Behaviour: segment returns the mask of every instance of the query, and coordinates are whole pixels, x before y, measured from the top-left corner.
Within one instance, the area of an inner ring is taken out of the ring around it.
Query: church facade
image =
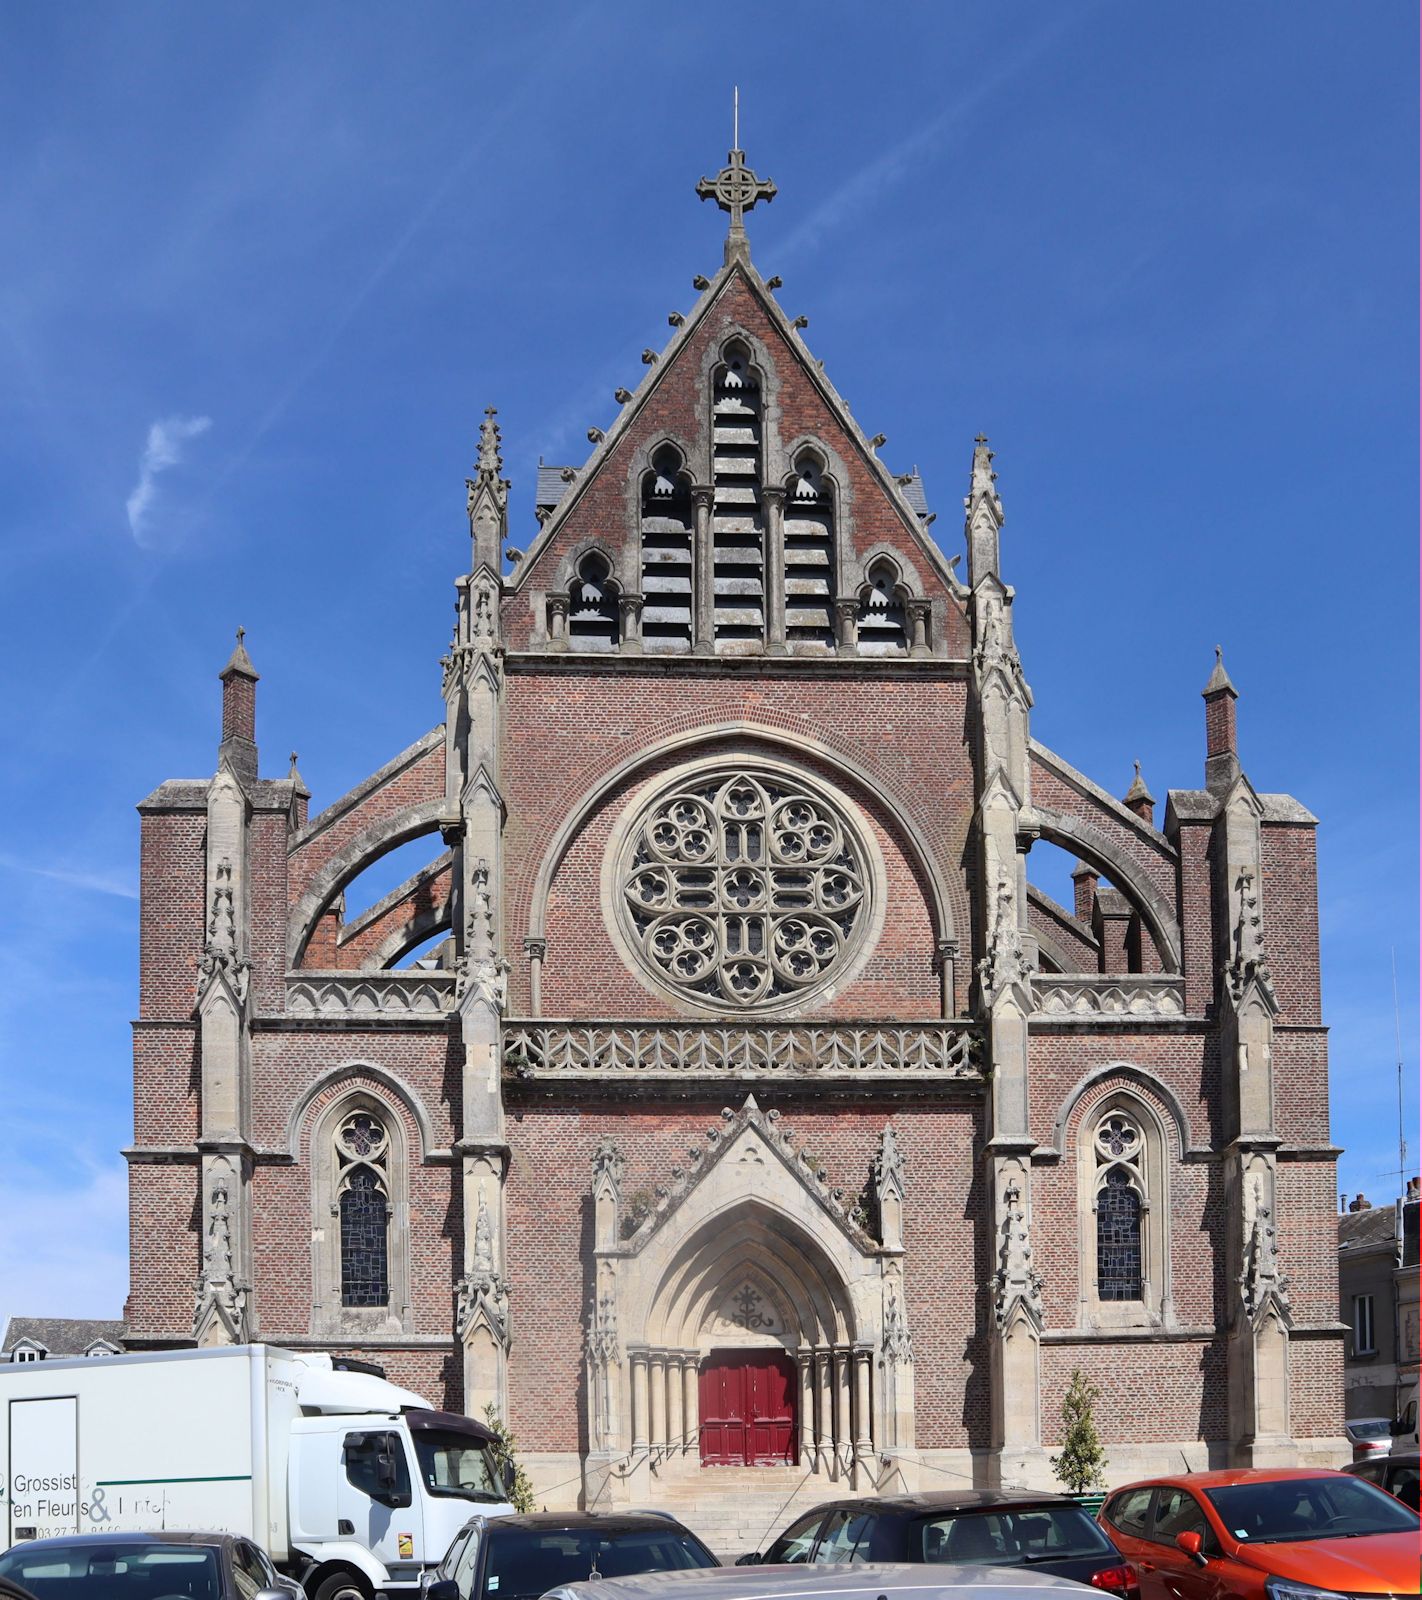
[[[723,266],[699,293],[581,466],[539,470],[538,536],[506,573],[508,490],[493,413],[482,427],[454,638],[442,662],[443,720],[316,814],[300,775],[262,776],[256,742],[257,675],[241,639],[222,676],[222,736],[211,778],[164,783],[142,803],[141,1007],[134,1042],[131,1347],[259,1340],[361,1356],[450,1409],[496,1408],[513,1426],[542,1504],[714,1506],[746,1497],[746,1470],[790,1505],[835,1492],[1046,1482],[1072,1371],[1092,1379],[1113,1479],[1165,1466],[1338,1460],[1343,1406],[1313,817],[1288,795],[1258,791],[1240,765],[1235,690],[1218,658],[1204,693],[1204,781],[1156,803],[1139,776],[1119,800],[1031,736],[1032,696],[1014,640],[1003,504],[985,439],[971,449],[962,564],[939,549],[919,479],[890,474],[750,259],[743,212],[768,190],[737,153],[702,189],[731,214]],[[345,916],[345,890],[387,852],[423,837],[429,864],[357,916]],[[1077,858],[1070,907],[1033,886],[1031,851],[1045,843]]]

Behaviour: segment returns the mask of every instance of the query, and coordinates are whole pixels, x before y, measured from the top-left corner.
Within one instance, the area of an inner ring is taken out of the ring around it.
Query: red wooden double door
[[[705,1464],[732,1465],[784,1464],[796,1462],[796,1369],[788,1357],[778,1351],[717,1352],[707,1359],[700,1372],[699,1400],[701,1461]]]

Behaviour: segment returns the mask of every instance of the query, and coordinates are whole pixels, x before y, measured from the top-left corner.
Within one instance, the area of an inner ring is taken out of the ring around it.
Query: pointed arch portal
[[[694,1177],[625,1241],[608,1240],[596,1250],[600,1303],[613,1308],[626,1342],[612,1360],[595,1355],[590,1362],[590,1414],[599,1421],[595,1450],[627,1462],[616,1473],[635,1495],[650,1488],[644,1473],[735,1464],[794,1463],[832,1477],[873,1480],[875,1454],[912,1452],[912,1375],[906,1348],[885,1359],[886,1304],[901,1317],[901,1250],[879,1245],[847,1216],[776,1119],[749,1099],[738,1114],[726,1110]]]

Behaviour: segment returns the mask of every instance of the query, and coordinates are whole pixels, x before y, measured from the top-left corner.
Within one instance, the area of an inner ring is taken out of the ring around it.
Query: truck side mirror
[[[435,1579],[426,1587],[423,1594],[423,1600],[461,1600],[460,1592],[456,1583],[453,1579]]]
[[[1175,1544],[1195,1564],[1202,1567],[1208,1564],[1202,1549],[1203,1541],[1200,1532],[1189,1530],[1178,1533],[1175,1537]]]
[[[412,1494],[402,1470],[403,1460],[399,1453],[398,1436],[387,1434],[381,1437],[376,1456],[376,1480],[380,1493],[380,1502],[393,1509],[408,1507],[412,1504]]]
[[[517,1477],[517,1467],[513,1461],[505,1460],[502,1465],[501,1472],[502,1484],[506,1498],[511,1500],[515,1489]]]

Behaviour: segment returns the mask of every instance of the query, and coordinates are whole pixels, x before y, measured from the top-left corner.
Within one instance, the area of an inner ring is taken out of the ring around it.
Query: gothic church
[[[1120,800],[1030,735],[1031,695],[1014,641],[1003,505],[986,441],[972,448],[961,571],[936,543],[921,480],[889,472],[751,261],[744,212],[772,193],[737,152],[700,190],[730,214],[722,268],[699,291],[583,464],[538,471],[538,535],[510,572],[499,428],[488,413],[468,494],[470,550],[442,680],[443,720],[314,815],[302,777],[259,774],[255,669],[241,640],[222,674],[222,730],[213,777],[165,782],[142,802],[141,1012],[135,1025],[129,1341],[135,1347],[252,1341],[357,1354],[452,1410],[497,1407],[517,1432],[541,1505],[666,1505],[735,1552],[769,1514],[840,1493],[1049,1481],[1062,1397],[1075,1367],[1096,1381],[1113,1480],[1166,1466],[1339,1460],[1342,1404],[1325,1032],[1320,1015],[1314,816],[1288,795],[1258,791],[1240,764],[1235,689],[1218,658],[1205,689],[1203,786],[1169,791],[1161,816],[1140,775]],[[424,837],[430,862],[359,915],[345,916],[346,887],[389,850]],[[1060,905],[1030,881],[1039,840],[1077,858],[1074,904]]]

